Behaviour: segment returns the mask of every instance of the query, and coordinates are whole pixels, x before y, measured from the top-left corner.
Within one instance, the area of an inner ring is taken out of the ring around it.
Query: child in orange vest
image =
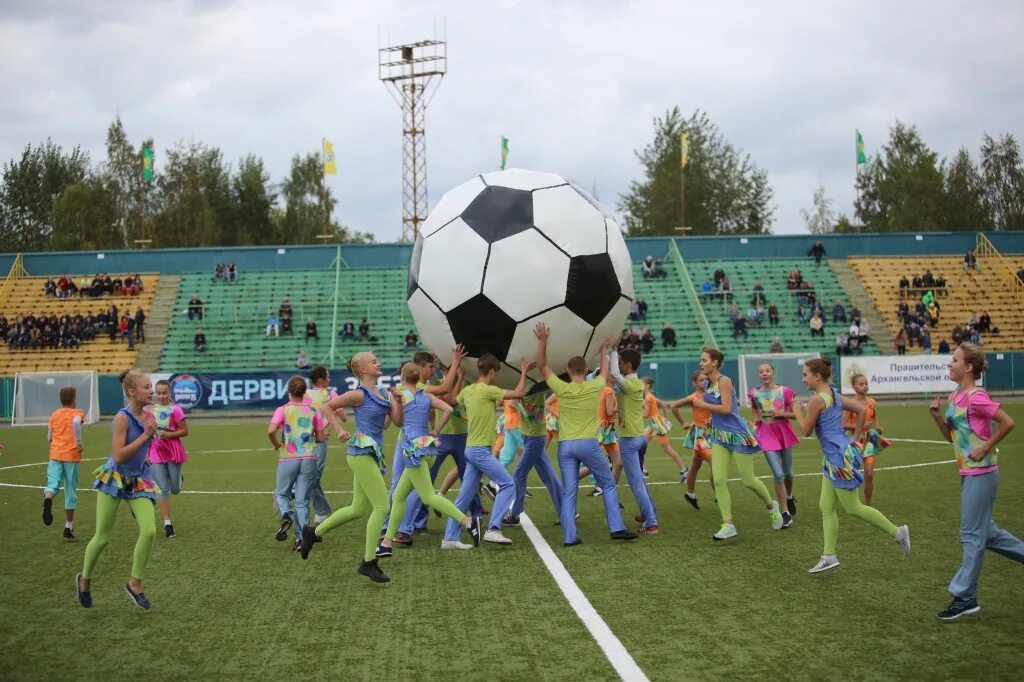
[[[63,536],[68,541],[74,540],[73,525],[74,515],[77,502],[77,486],[79,465],[83,451],[81,433],[81,427],[85,419],[85,413],[77,409],[76,397],[77,393],[75,387],[62,387],[59,393],[61,405],[49,418],[47,438],[50,444],[50,458],[47,469],[47,482],[44,492],[42,519],[45,525],[49,526],[53,523],[52,505],[53,499],[63,482],[66,520]]]

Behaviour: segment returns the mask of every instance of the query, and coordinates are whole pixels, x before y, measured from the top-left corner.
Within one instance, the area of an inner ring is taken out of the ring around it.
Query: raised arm
[[[603,340],[600,349],[600,375],[603,377],[609,377],[609,354],[608,352],[611,341],[610,337]]]
[[[608,346],[608,374],[602,373],[602,375],[608,378],[612,383],[614,388],[621,388],[624,383],[624,378],[619,368],[618,355],[614,341],[610,339],[606,340]]]
[[[448,368],[441,383],[435,386],[428,386],[423,389],[429,394],[438,396],[450,393],[456,382],[462,360],[465,356],[465,352],[461,344],[452,349],[452,361]]]
[[[440,414],[436,420],[433,435],[438,436],[452,415],[454,411],[453,407],[445,401],[435,396],[430,396],[431,405],[432,409],[437,411]]]
[[[511,391],[506,391],[502,400],[516,400],[522,398],[525,394],[526,388],[527,372],[535,366],[524,358],[521,357],[519,382],[518,382],[515,390]]]
[[[534,333],[538,341],[536,365],[542,376],[545,380],[553,373],[547,365],[546,354],[547,343],[550,333],[550,328],[540,321],[535,328]]]

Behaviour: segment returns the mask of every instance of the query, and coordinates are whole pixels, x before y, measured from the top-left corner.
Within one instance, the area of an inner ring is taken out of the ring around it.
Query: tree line
[[[373,235],[352,230],[331,217],[337,200],[325,184],[319,152],[294,155],[288,175],[279,183],[273,183],[261,157],[249,154],[234,166],[225,160],[220,148],[193,141],[179,142],[167,149],[166,163],[157,168],[152,181],[143,180],[143,149],[153,145],[151,138],[134,146],[118,117],[108,126],[105,160],[95,163],[77,146],[67,151],[50,140],[26,147],[21,157],[4,163],[0,180],[0,252],[133,248],[147,239],[156,248],[316,243],[318,235],[331,234],[333,241],[362,243],[373,240]]]

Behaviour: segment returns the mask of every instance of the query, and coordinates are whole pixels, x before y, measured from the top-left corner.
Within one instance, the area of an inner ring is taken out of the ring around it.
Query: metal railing
[[[980,258],[988,258],[992,259],[990,266],[1004,277],[1006,283],[1022,305],[1024,305],[1024,284],[1018,276],[1012,265],[995,247],[983,233],[978,233],[976,237],[975,255]]]
[[[717,348],[718,344],[704,311],[681,253],[674,239],[669,239],[669,250],[682,278],[686,290],[690,295],[696,321],[701,330],[707,345]]]
[[[15,258],[10,270],[0,287],[0,308],[5,307],[12,292],[14,283],[17,279],[29,276],[29,274],[25,268],[22,254],[18,253]]]

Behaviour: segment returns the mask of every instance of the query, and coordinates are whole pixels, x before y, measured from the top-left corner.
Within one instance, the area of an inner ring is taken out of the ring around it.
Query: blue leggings
[[[764,454],[767,462],[772,472],[775,483],[782,483],[786,479],[793,479],[793,453],[791,447],[778,451],[765,451]]]

